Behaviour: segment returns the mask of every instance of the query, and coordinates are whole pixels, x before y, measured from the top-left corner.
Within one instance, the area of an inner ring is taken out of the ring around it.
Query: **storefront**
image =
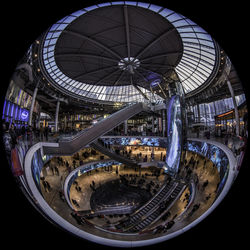
[[[23,126],[27,126],[29,118],[29,110],[25,108],[23,108],[14,103],[11,102],[7,100],[5,100],[3,108],[3,114],[2,119],[3,119],[7,122],[11,123],[13,122],[17,128],[21,128]]]
[[[236,131],[236,126],[235,113],[234,109],[233,109],[229,111],[215,116],[215,135],[218,136],[222,137],[226,135],[235,135]],[[247,127],[245,116],[246,118],[247,112],[247,107],[246,102],[245,102],[238,106],[238,110],[240,121],[240,135],[243,136],[245,135],[246,129],[246,125]]]
[[[32,100],[32,96],[27,93],[14,83],[14,81],[11,81],[8,90],[6,94],[5,99],[3,106],[3,110],[2,117],[6,122],[13,123],[15,124],[16,128],[20,128],[23,126],[27,126],[28,124],[30,113],[31,104]],[[38,116],[40,111],[40,107],[37,101],[36,101],[34,105],[33,114],[33,120],[36,120]]]

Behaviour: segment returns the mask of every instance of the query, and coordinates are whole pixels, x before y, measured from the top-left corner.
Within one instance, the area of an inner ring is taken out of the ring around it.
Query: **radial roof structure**
[[[177,74],[177,79],[182,83],[185,93],[189,93],[207,82],[210,77],[216,69],[216,49],[214,41],[208,33],[189,19],[175,12],[163,7],[147,3],[137,2],[119,1],[121,2],[109,2],[92,6],[78,11],[62,19],[50,27],[45,36],[41,52],[41,65],[46,77],[55,87],[63,92],[80,99],[89,99],[108,102],[141,102],[145,100],[163,100],[167,87],[164,80],[171,74]],[[154,86],[158,87],[159,91],[154,91]]]

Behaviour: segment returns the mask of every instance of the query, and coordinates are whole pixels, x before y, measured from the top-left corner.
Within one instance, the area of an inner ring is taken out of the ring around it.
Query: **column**
[[[206,104],[204,102],[203,106],[204,104],[204,108],[205,118],[205,125],[207,128],[207,115],[206,108]]]
[[[236,128],[236,136],[239,136],[240,132],[240,122],[238,109],[235,97],[234,91],[231,84],[229,80],[227,80],[227,84],[232,98],[234,107],[235,114]]]
[[[28,125],[32,126],[32,118],[34,107],[37,94],[39,83],[39,81],[38,81],[35,88],[33,93],[31,105],[29,118]]]
[[[198,124],[200,121],[200,111],[199,104],[197,104],[197,108],[198,118]]]
[[[200,111],[199,104],[197,104],[198,120],[198,123],[200,123]],[[197,138],[199,138],[200,132],[200,128],[198,125],[197,132]]]
[[[129,121],[127,120],[125,120],[124,123],[124,134],[127,135],[128,126],[127,122]]]
[[[64,132],[66,129],[67,125],[67,121],[66,114],[64,116]]]
[[[165,137],[166,129],[166,112],[165,114],[166,110],[162,110],[162,136]]]
[[[40,115],[41,115],[39,111],[36,127],[39,129],[40,129]]]
[[[60,102],[61,101],[57,100],[56,112],[55,119],[55,132],[58,132],[58,120],[59,112]]]
[[[152,116],[152,135],[153,135],[155,130],[154,129],[154,116]]]

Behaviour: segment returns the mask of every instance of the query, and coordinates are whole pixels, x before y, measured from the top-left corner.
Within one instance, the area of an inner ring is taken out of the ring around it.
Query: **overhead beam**
[[[172,32],[176,30],[174,27],[172,28],[171,28],[166,31],[159,36],[147,45],[142,51],[137,54],[135,58],[138,59],[149,49],[158,42],[164,37],[168,35]]]
[[[132,86],[136,88],[139,93],[146,99],[149,100],[149,97],[148,99],[147,95],[144,94],[139,88],[135,83],[134,85],[132,74],[130,77],[130,82]]]
[[[61,32],[68,34],[81,38],[87,40],[92,43],[98,47],[103,49],[107,51],[112,55],[120,60],[122,59],[121,56],[114,51],[110,49],[110,48],[103,44],[97,41],[92,38],[80,33],[73,31],[68,30],[64,30]]]
[[[129,27],[128,12],[127,6],[125,5],[123,9],[124,9],[124,13],[125,25],[126,36],[127,48],[128,62],[130,62],[131,53],[129,52],[131,52],[130,45],[130,34]]]
[[[182,52],[180,51],[174,51],[170,52],[167,52],[157,55],[141,59],[140,60],[141,63],[145,61],[152,60],[152,59],[156,59],[169,56],[170,55],[178,54],[182,54]]]
[[[98,80],[95,84],[96,85],[97,85],[103,81],[109,78],[121,70],[119,69],[118,69],[114,71],[113,72],[108,74],[102,78]]]
[[[82,77],[90,74],[94,74],[99,72],[115,68],[119,67],[116,65],[113,66],[111,66],[95,70],[84,73],[79,75],[75,77],[72,77],[73,80],[76,80]]]
[[[151,67],[150,66],[156,67],[163,68],[175,69],[174,68],[174,66],[170,65],[159,64],[149,63],[141,63],[140,66],[143,65]]]
[[[73,57],[75,56],[78,57],[86,57],[90,58],[101,59],[113,62],[116,62],[117,64],[117,60],[112,58],[106,57],[99,55],[90,54],[82,53],[57,53],[59,54],[55,54],[55,58]]]
[[[126,71],[122,71],[120,75],[116,81],[114,82],[113,86],[116,86],[119,82],[123,76],[125,72]]]

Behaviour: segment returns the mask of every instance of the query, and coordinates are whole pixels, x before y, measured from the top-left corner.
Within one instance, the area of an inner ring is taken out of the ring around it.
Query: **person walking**
[[[54,170],[55,170],[57,176],[59,176],[59,170],[57,166],[54,166]]]
[[[9,130],[9,133],[11,137],[12,143],[12,147],[16,147],[15,146],[17,143],[17,135],[14,127],[14,123],[12,123]]]
[[[48,192],[50,192],[52,188],[51,187],[48,181],[45,180],[46,185],[48,190]]]
[[[47,125],[44,130],[44,132],[45,140],[48,141],[48,138],[49,128]]]
[[[27,137],[29,144],[30,148],[32,146],[33,138],[33,131],[32,126],[29,125],[28,128],[27,133]]]
[[[53,165],[48,164],[48,167],[53,176],[54,176],[55,173]]]
[[[7,160],[10,166],[11,166],[11,151],[14,145],[12,144],[12,140],[11,136],[9,132],[9,123],[7,122],[2,124],[3,134],[3,141],[6,154],[7,158]]]
[[[43,141],[44,139],[44,130],[43,126],[40,126],[39,132],[40,140]]]

